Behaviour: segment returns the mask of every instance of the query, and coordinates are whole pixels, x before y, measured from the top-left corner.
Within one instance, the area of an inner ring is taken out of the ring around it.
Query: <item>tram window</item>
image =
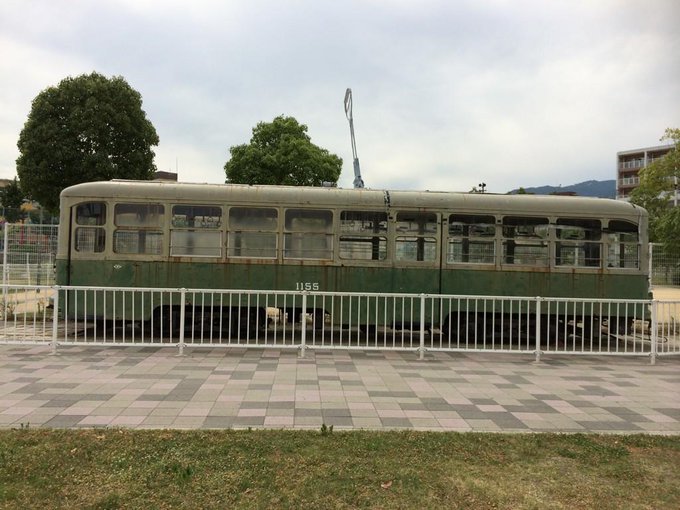
[[[339,255],[341,259],[364,260],[385,260],[387,255],[387,238],[376,236],[346,236],[342,235],[339,240]]]
[[[146,254],[155,255],[162,254],[163,246],[163,233],[157,229],[163,225],[164,206],[160,204],[120,203],[114,206],[114,222],[116,226],[125,228],[115,230],[113,240],[113,252],[121,254]]]
[[[172,227],[201,228],[212,229],[219,228],[221,224],[222,212],[220,206],[206,205],[174,205],[172,208]]]
[[[447,263],[466,263],[489,264],[495,263],[495,237],[496,229],[494,216],[478,215],[450,215],[449,220],[449,237],[447,247]]]
[[[88,225],[88,227],[79,227],[75,229],[75,251],[83,253],[100,253],[104,251],[105,247],[105,230],[103,226],[106,222],[106,204],[102,202],[85,202],[77,205],[75,217],[77,225]]]
[[[433,213],[409,212],[397,212],[395,228],[397,235],[395,239],[395,259],[399,261],[432,261],[436,260],[437,245],[437,238],[435,237],[437,233],[437,215]]]
[[[222,233],[218,231],[190,230],[175,230],[171,231],[170,242],[170,256],[222,257]]]
[[[106,204],[101,202],[90,202],[79,204],[76,208],[76,223],[79,225],[104,225],[106,221]]]
[[[432,235],[437,233],[437,218],[436,214],[432,213],[404,212],[398,212],[396,219],[396,230],[398,234],[424,235],[428,234]]]
[[[115,253],[126,254],[148,254],[157,255],[162,254],[162,232],[147,230],[117,230],[114,232],[113,249]]]
[[[276,231],[278,228],[278,213],[277,209],[267,208],[237,207],[232,207],[229,212],[229,230],[245,230]]]
[[[597,267],[601,266],[601,241],[602,234],[600,221],[593,219],[567,218],[559,218],[556,223],[556,235],[557,239],[555,253],[555,266]]]
[[[229,257],[276,258],[277,250],[278,210],[269,208],[232,207],[229,212],[229,228],[227,253]]]
[[[202,257],[222,257],[222,233],[216,230],[222,225],[222,207],[212,205],[186,204],[172,205],[170,241],[170,256]]]
[[[332,211],[328,210],[294,209],[289,209],[285,212],[284,257],[290,259],[331,259],[333,255]]]
[[[114,215],[115,226],[134,227],[158,227],[162,226],[164,210],[164,206],[159,204],[125,203],[115,204]]]
[[[376,211],[342,211],[340,215],[340,230],[342,234],[339,239],[339,255],[341,259],[360,260],[385,260],[387,256],[387,239],[385,235],[387,231],[387,213]]]
[[[89,227],[78,227],[75,231],[75,250],[82,253],[100,253],[104,251],[105,243],[105,231],[103,228]]]
[[[343,233],[362,234],[387,233],[387,213],[374,211],[342,211],[340,217],[340,231]]]
[[[422,237],[409,237],[401,236],[396,238],[395,243],[395,252],[396,260],[405,261],[432,261],[436,260],[436,238]]]
[[[504,217],[503,222],[503,263],[508,264],[547,267],[549,263],[549,252],[548,245],[549,223],[548,218],[524,217]]]
[[[607,233],[607,242],[608,246],[607,265],[612,268],[625,268],[638,269],[640,265],[640,250],[638,228],[636,224],[626,221],[614,220],[609,222]]]

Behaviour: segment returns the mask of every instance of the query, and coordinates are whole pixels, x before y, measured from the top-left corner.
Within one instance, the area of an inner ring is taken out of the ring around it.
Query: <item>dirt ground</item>
[[[652,289],[654,299],[663,300],[680,301],[680,287],[676,286],[653,286]]]

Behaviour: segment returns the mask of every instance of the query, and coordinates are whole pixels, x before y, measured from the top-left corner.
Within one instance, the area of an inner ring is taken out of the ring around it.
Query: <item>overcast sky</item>
[[[155,160],[158,170],[179,171],[179,181],[222,183],[230,146],[247,143],[257,122],[286,114],[307,125],[313,142],[344,159],[340,187],[352,187],[353,175],[349,128],[342,103],[347,86],[353,89],[356,144],[366,187],[400,189],[467,190],[483,181],[491,192],[504,192],[520,186],[567,185],[590,179],[614,179],[616,151],[658,144],[666,127],[680,127],[680,0],[423,0],[299,1],[277,0],[170,1],[134,0],[1,0],[0,11],[0,178],[15,177],[16,143],[35,95],[66,77],[97,71],[107,76],[122,76],[143,95],[143,109],[161,137]]]

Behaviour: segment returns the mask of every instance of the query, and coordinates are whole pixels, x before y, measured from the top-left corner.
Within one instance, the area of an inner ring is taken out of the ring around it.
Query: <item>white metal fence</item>
[[[303,357],[306,349],[411,350],[422,356],[428,351],[503,352],[532,354],[538,359],[545,354],[595,354],[649,356],[653,363],[657,356],[680,354],[680,301],[567,299],[532,297],[452,296],[397,294],[354,294],[342,293],[130,288],[102,288],[4,285],[0,308],[0,343],[49,344],[56,350],[59,345],[80,344],[115,345],[175,345],[181,353],[186,346],[267,347],[299,349]]]
[[[0,238],[2,243],[2,284],[34,285],[53,285],[55,281],[54,265],[56,252],[58,225],[24,224],[4,224]]]
[[[658,243],[650,243],[649,248],[649,261],[650,279],[652,285],[675,286],[680,286],[680,257],[676,254],[670,254],[663,250],[663,246]]]

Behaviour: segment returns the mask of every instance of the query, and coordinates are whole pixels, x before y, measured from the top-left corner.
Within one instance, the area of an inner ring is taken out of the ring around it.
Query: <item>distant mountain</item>
[[[615,198],[616,194],[616,181],[613,179],[603,181],[591,180],[567,186],[550,186],[530,187],[524,188],[525,192],[541,195],[546,195],[554,193],[562,193],[567,192],[574,193],[579,196],[586,196],[606,198]],[[508,194],[517,194],[520,189],[514,189]]]

